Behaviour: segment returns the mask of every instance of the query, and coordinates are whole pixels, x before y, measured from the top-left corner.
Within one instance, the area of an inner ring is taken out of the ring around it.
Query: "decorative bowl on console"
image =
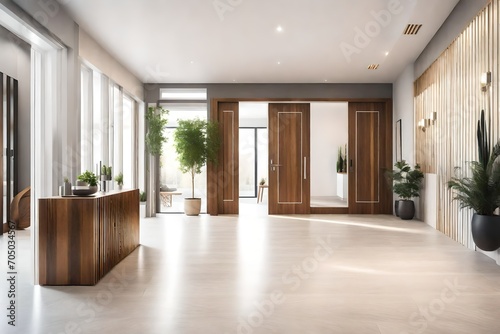
[[[73,186],[72,189],[73,195],[80,196],[87,196],[95,194],[98,190],[98,187],[96,186],[80,185],[76,185],[78,186]]]

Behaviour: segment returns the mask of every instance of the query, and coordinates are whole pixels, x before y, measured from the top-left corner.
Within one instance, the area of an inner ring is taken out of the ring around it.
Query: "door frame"
[[[208,110],[208,120],[219,122],[218,111],[218,104],[221,102],[276,102],[293,103],[322,102],[344,102],[351,103],[358,102],[365,103],[369,102],[378,103],[386,103],[386,110],[390,110],[392,115],[392,98],[210,98],[207,104]],[[214,163],[207,163],[207,214],[214,215],[222,214],[219,210],[219,198],[218,193],[223,189],[219,179],[218,168]],[[311,214],[349,214],[349,208],[345,208],[311,207]],[[393,134],[391,130],[390,135],[391,141]],[[392,158],[392,149],[391,156]]]

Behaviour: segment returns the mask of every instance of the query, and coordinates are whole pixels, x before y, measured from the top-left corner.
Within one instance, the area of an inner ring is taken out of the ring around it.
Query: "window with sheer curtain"
[[[123,172],[124,188],[137,188],[137,151],[136,147],[137,137],[137,116],[138,106],[136,101],[119,86],[102,73],[86,65],[82,65],[81,72],[81,161],[82,171],[90,170],[99,175],[100,165],[112,166],[113,177]]]

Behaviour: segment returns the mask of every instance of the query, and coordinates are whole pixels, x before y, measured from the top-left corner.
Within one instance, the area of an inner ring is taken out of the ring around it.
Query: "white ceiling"
[[[64,2],[66,9],[76,22],[143,82],[156,83],[318,83],[328,82],[349,83],[392,83],[407,65],[416,59],[458,2],[457,0],[173,0],[73,0]],[[420,23],[424,25],[417,36],[404,36],[402,32],[408,23]],[[357,51],[346,58],[341,47],[357,47]],[[358,30],[370,33],[367,40],[355,40]],[[379,70],[367,70],[368,65],[374,63],[380,64]],[[381,16],[376,20],[374,13],[390,13]],[[276,30],[279,25],[284,29],[281,33]]]

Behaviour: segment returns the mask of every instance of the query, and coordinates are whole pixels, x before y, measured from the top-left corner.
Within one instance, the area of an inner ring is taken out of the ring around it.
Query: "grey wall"
[[[479,12],[491,1],[489,0],[461,0],[454,9],[430,42],[415,62],[415,78],[418,78],[441,54],[462,32]]]
[[[253,99],[326,99],[392,98],[392,84],[145,84],[145,102],[156,103],[159,99],[159,88],[181,88],[194,87],[192,88],[206,87],[208,92],[208,98],[230,98]]]
[[[17,172],[17,178],[20,191],[30,185],[30,99],[31,67],[30,63],[31,51],[30,45],[26,43],[2,27],[0,26],[0,65],[0,72],[10,76],[18,80],[18,105],[19,109],[18,118],[18,127],[19,131],[18,142],[18,156],[19,168]]]

